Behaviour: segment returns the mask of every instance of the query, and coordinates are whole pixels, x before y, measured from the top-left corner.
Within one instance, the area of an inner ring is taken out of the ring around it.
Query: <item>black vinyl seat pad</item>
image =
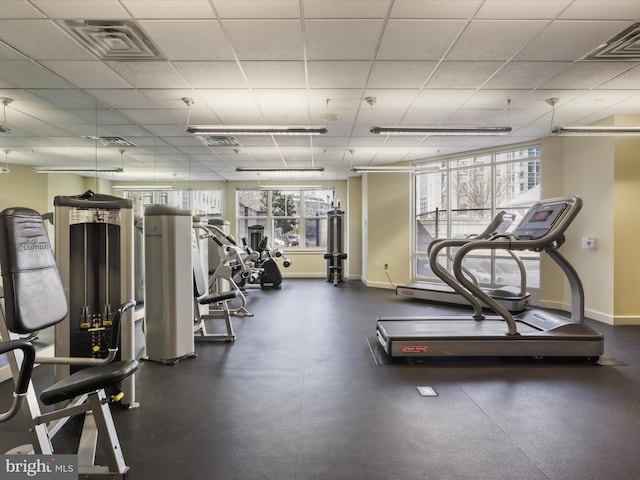
[[[78,396],[116,385],[137,371],[140,363],[136,360],[114,362],[104,365],[86,368],[77,372],[49,387],[42,391],[40,395],[40,399],[45,405],[49,405],[74,398]]]

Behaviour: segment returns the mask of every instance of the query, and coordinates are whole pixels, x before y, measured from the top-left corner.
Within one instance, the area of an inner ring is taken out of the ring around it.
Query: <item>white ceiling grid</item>
[[[96,147],[86,136],[119,136],[137,145],[124,150],[124,172],[109,177],[118,180],[237,180],[302,178],[291,173],[255,174],[234,171],[236,167],[321,166],[325,172],[303,175],[307,179],[343,179],[354,174],[349,167],[424,160],[436,155],[535,140],[549,134],[552,110],[545,100],[556,96],[555,124],[589,124],[615,114],[640,114],[640,61],[584,61],[584,56],[640,20],[640,0],[94,0],[3,0],[0,12],[0,96],[15,100],[6,108],[11,135],[0,135],[0,149],[8,151],[9,164],[71,166],[96,165]],[[162,60],[103,61],[83,46],[62,25],[63,20],[129,21],[140,27],[160,53]],[[188,119],[192,124],[325,125],[330,133],[319,137],[237,137],[238,146],[207,146],[185,131]],[[514,130],[507,137],[386,137],[369,134],[372,124],[483,125],[510,125]],[[123,163],[118,147],[97,148],[100,167],[119,167]],[[191,110],[181,98],[194,98]],[[375,96],[373,106],[364,100]]]

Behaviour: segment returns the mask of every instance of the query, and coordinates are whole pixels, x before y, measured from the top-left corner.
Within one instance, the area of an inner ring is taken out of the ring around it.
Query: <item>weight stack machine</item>
[[[75,196],[58,196],[54,197],[55,231],[55,257],[64,287],[69,313],[55,328],[55,344],[56,356],[75,357],[107,358],[107,346],[111,333],[113,315],[121,304],[134,298],[134,221],[131,201],[118,197],[94,193],[90,189],[83,194]],[[129,309],[122,315],[118,359],[127,360],[137,358],[136,347],[134,309]],[[135,374],[124,381],[120,388],[124,395],[121,405],[131,408],[138,406],[135,395]],[[81,367],[56,364],[55,369],[56,381],[62,380]]]
[[[338,286],[343,280],[343,260],[347,259],[347,254],[343,252],[343,237],[342,226],[344,215],[344,211],[340,210],[339,201],[337,206],[331,204],[331,209],[327,213],[328,224],[327,231],[327,253],[324,254],[324,258],[327,260],[327,277],[326,281],[333,282],[333,286]]]
[[[167,364],[174,364],[182,359],[195,357],[194,326],[194,281],[192,251],[192,242],[196,241],[193,236],[193,224],[191,211],[163,205],[150,205],[145,208],[144,221],[145,267],[145,326],[147,359]]]

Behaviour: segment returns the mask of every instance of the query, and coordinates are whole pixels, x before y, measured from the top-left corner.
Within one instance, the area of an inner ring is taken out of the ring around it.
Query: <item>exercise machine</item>
[[[290,259],[286,257],[280,249],[268,246],[268,237],[264,235],[264,225],[254,225],[248,227],[249,237],[249,242],[243,237],[243,245],[256,273],[245,280],[245,284],[259,284],[261,288],[269,287],[276,288],[280,288],[283,278],[276,259],[283,259],[283,267],[288,268],[293,263]]]
[[[52,440],[73,416],[84,414],[84,423],[77,451],[78,467],[78,478],[120,480],[124,479],[129,469],[125,462],[108,403],[118,400],[121,394],[108,395],[105,390],[121,384],[138,370],[138,361],[134,359],[113,361],[117,355],[121,318],[134,307],[135,302],[128,301],[114,308],[106,358],[53,357],[37,358],[29,341],[12,338],[18,335],[24,335],[56,325],[65,320],[68,314],[67,298],[42,219],[36,210],[16,207],[0,211],[0,260],[5,298],[0,325],[0,352],[6,352],[16,387],[14,400],[10,409],[0,416],[0,421],[7,420],[21,409],[25,414],[31,438],[30,444],[17,447],[6,453],[20,455],[35,454],[54,455]],[[30,377],[34,362],[72,365],[86,367],[42,390],[38,398]],[[102,448],[102,458],[106,465],[95,465],[97,444]],[[45,405],[55,405],[60,408],[45,413],[41,411],[39,400]]]
[[[238,246],[234,237],[220,227],[218,223],[209,221],[207,225],[200,224],[195,228],[201,230],[199,237],[209,243],[208,254],[215,252],[216,267],[209,270],[208,293],[235,292],[235,296],[226,301],[225,305],[230,315],[238,315],[252,317],[253,315],[246,307],[247,303],[245,294],[243,293],[240,285],[250,278],[257,279],[257,274],[248,263],[244,261],[245,253],[243,249]],[[201,295],[205,293],[204,287],[198,287]],[[239,302],[235,301],[231,304],[232,298],[237,298]],[[211,245],[212,243],[216,248],[212,250]],[[208,263],[212,265],[210,256]]]
[[[378,317],[376,335],[386,354],[393,357],[414,356],[521,356],[544,357],[578,357],[596,359],[603,353],[604,337],[584,323],[584,292],[577,272],[558,250],[565,240],[565,232],[581,209],[582,201],[576,197],[541,200],[531,207],[511,234],[496,236],[480,240],[444,240],[445,246],[460,247],[454,256],[453,273],[442,277],[474,306],[474,315],[427,317]],[[571,291],[571,312],[569,317],[536,308],[514,315],[484,292],[465,276],[461,268],[465,255],[479,249],[545,252],[559,267],[567,278]],[[490,316],[483,314],[481,301],[498,314]],[[437,262],[432,258],[432,266]]]
[[[340,210],[339,201],[336,207],[332,202],[331,209],[327,213],[328,226],[327,233],[327,251],[324,255],[324,259],[327,260],[327,277],[325,281],[332,282],[334,286],[338,286],[343,280],[343,261],[347,259],[347,253],[343,253],[343,238],[342,227],[344,211]]]
[[[231,320],[232,312],[229,303],[237,297],[241,297],[241,305],[239,309],[247,316],[253,316],[246,309],[246,300],[231,276],[231,270],[228,266],[231,257],[240,262],[242,270],[248,275],[251,271],[242,264],[241,251],[235,244],[235,240],[217,227],[209,224],[194,222],[192,247],[194,288],[194,332],[196,341],[209,341],[220,340],[226,342],[233,342],[236,338]],[[208,265],[208,259],[204,261],[205,251],[208,258],[208,243],[209,239],[219,247],[218,257],[220,261],[209,283],[205,277],[203,263]],[[216,320],[224,321],[225,331],[217,333],[210,328],[211,323]],[[223,289],[228,286],[232,288]]]
[[[166,364],[174,364],[183,359],[196,357],[192,324],[194,316],[193,293],[192,236],[192,216],[191,211],[163,205],[148,205],[145,209],[144,217],[145,283],[145,326],[147,359]]]
[[[135,298],[134,271],[134,221],[131,201],[118,197],[95,193],[89,190],[82,194],[73,196],[58,196],[54,197],[55,241],[55,258],[64,288],[68,307],[68,316],[55,326],[55,352],[60,356],[104,358],[108,355],[107,339],[113,326],[113,316],[117,306]],[[121,320],[118,360],[139,359],[137,343],[143,343],[143,338],[136,339],[134,308],[126,312]],[[135,387],[135,374],[126,379],[121,387],[125,395],[122,401],[123,406],[137,407]],[[56,380],[61,380],[83,367],[78,366],[56,365]]]
[[[446,283],[428,282],[418,282],[406,285],[400,285],[396,287],[396,295],[407,298],[424,300],[434,303],[468,306],[472,306],[464,296],[458,294],[456,290]],[[526,290],[526,273],[524,265],[519,256],[511,251],[507,251],[517,266],[521,283],[517,286],[507,285],[491,288],[483,288],[483,291],[511,312],[516,313],[523,311],[530,307],[530,295]],[[515,215],[501,210],[481,233],[467,238],[477,240],[486,239],[494,235],[505,233],[513,223]],[[428,248],[428,254],[429,260],[433,257],[437,258],[441,250],[445,248],[450,261],[453,262],[453,254],[450,247],[443,243],[447,238],[432,241]],[[463,266],[462,270],[465,274],[475,285],[479,285],[476,276],[468,269]],[[442,267],[432,270],[438,277],[442,279]],[[486,304],[482,304],[484,308],[489,308]]]

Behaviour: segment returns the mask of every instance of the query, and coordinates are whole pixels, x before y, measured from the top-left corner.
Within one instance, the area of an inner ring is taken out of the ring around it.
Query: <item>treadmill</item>
[[[429,317],[379,317],[377,323],[377,339],[384,350],[390,357],[469,356],[489,356],[578,357],[596,359],[604,352],[604,337],[584,323],[584,296],[582,284],[574,268],[557,250],[565,241],[564,234],[580,210],[583,202],[577,197],[542,200],[531,207],[515,230],[510,235],[498,235],[482,240],[448,240],[441,242],[460,247],[454,258],[453,269],[454,279],[450,274],[444,278],[456,291],[467,298],[474,308],[474,315]],[[465,255],[480,249],[519,251],[527,250],[544,252],[552,258],[565,274],[571,288],[571,312],[569,317],[535,308],[514,315],[480,289],[463,274],[461,267]],[[481,301],[491,307],[498,315],[486,316],[482,310]]]
[[[470,302],[453,288],[446,283],[428,282],[418,282],[405,285],[397,285],[395,295],[412,299],[424,300],[434,303],[456,305],[471,306]],[[512,313],[522,312],[530,307],[530,295],[526,290],[526,274],[524,265],[521,259],[511,251],[507,251],[516,262],[520,275],[520,286],[507,285],[494,288],[482,288],[486,293]],[[486,239],[494,235],[506,232],[515,219],[515,215],[501,210],[492,220],[482,233],[470,238],[475,240]],[[432,258],[437,259],[439,253],[442,248],[452,248],[443,243],[446,239],[435,240],[429,245],[428,254],[431,263]],[[463,267],[462,271],[478,286],[476,278],[472,273]],[[442,278],[442,269],[438,265],[437,269],[432,266],[432,270],[438,277]],[[490,308],[487,304],[482,304],[483,308]]]

